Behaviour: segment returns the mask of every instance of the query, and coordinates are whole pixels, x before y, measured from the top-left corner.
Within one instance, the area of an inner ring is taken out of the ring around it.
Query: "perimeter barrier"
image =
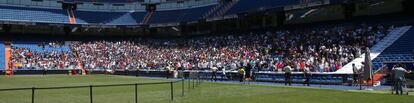
[[[39,102],[40,103],[46,101],[51,101],[49,100],[41,100],[42,98],[36,98],[36,96],[44,95],[49,96],[53,96],[54,93],[47,93],[48,91],[42,94],[43,90],[59,90],[54,92],[66,94],[64,93],[74,93],[70,95],[80,95],[80,97],[73,98],[71,99],[69,95],[67,98],[59,98],[62,99],[67,99],[68,101],[72,100],[72,102],[80,103],[99,103],[111,96],[103,97],[101,93],[104,91],[109,91],[116,88],[121,89],[128,92],[133,91],[130,96],[125,95],[121,96],[123,100],[124,99],[130,103],[137,103],[140,101],[139,97],[140,93],[139,88],[143,86],[152,86],[144,89],[157,89],[155,88],[151,88],[155,85],[164,85],[162,89],[168,90],[167,88],[169,87],[169,93],[164,92],[160,93],[163,96],[169,94],[169,100],[173,102],[175,95],[179,95],[184,96],[186,91],[191,91],[188,89],[193,89],[197,86],[201,84],[199,78],[181,78],[183,79],[172,80],[174,81],[159,82],[139,83],[119,84],[97,85],[70,86],[52,87],[42,87],[20,88],[16,88],[0,89],[0,94],[5,95],[8,93],[21,93],[21,95],[10,95],[13,96],[20,96],[11,98],[17,98],[21,101],[14,101],[12,102],[27,103],[35,103]],[[30,99],[30,100],[22,98],[27,95]],[[146,97],[142,97],[142,99],[146,98],[149,96],[155,96],[153,95],[147,95]],[[152,90],[145,90],[150,92],[144,92],[146,93],[151,93]],[[65,92],[69,90],[75,92]],[[115,88],[108,88],[110,87],[117,87]],[[185,83],[187,81],[188,85]],[[101,91],[97,91],[100,89]],[[30,95],[29,93],[30,90]]]

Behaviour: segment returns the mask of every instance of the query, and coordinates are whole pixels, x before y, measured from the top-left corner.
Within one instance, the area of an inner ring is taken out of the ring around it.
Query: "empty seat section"
[[[116,19],[106,24],[111,25],[137,25],[142,21],[145,16],[146,12],[133,12],[131,13],[127,13]]]
[[[103,24],[108,23],[122,16],[128,12],[106,12],[90,11],[73,11],[76,19],[77,21],[80,20],[84,21],[88,23],[90,23]],[[81,22],[76,22],[79,23]]]
[[[227,14],[235,14],[245,12],[261,10],[275,8],[283,7],[287,5],[299,4],[300,2],[300,0],[240,0],[236,5],[227,12]]]
[[[36,8],[32,8],[34,7],[28,8],[24,7],[4,6],[0,6],[0,20],[15,21],[37,22],[57,23],[69,23],[69,19],[66,11],[61,9],[54,9]]]
[[[165,23],[180,22],[197,21],[195,20],[201,19],[203,14],[205,14],[209,10],[215,5],[210,5],[208,6],[200,7],[188,9],[172,10],[159,11],[155,11],[150,20],[149,23]]]
[[[414,56],[412,55],[414,51],[414,40],[413,42],[414,36],[414,29],[411,29],[404,34],[396,41],[390,46],[383,51],[378,57],[373,60],[373,69],[377,70],[380,66],[381,67],[383,62],[388,61],[414,61]]]
[[[71,2],[102,2],[117,3],[121,3],[136,2],[142,2],[145,0],[66,0],[64,1]]]
[[[135,12],[131,13],[131,17],[132,15],[133,17],[134,18],[136,23],[141,23],[145,16],[147,12]]]

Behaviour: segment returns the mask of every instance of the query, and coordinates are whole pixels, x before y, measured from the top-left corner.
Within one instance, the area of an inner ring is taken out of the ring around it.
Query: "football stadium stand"
[[[192,21],[196,21],[200,19],[202,19],[203,14],[205,13],[213,7],[215,6],[213,5],[207,5],[209,6],[197,7],[189,9],[171,10],[155,11],[153,15],[149,21],[149,23],[155,23],[153,24],[162,23],[169,23],[173,22],[175,23],[178,21],[187,22]]]
[[[252,74],[257,74],[256,81],[273,81],[280,82],[284,81],[282,69],[287,65],[292,65],[293,82],[300,82],[305,78],[301,74],[306,69],[313,73],[312,83],[318,83],[341,84],[349,78],[343,75],[353,74],[351,64],[358,63],[359,67],[364,59],[364,48],[370,48],[373,61],[373,70],[379,70],[384,62],[410,62],[414,61],[413,51],[414,47],[414,29],[407,28],[408,32],[394,32],[403,31],[399,25],[389,24],[368,24],[351,21],[351,25],[337,23],[337,21],[328,21],[336,26],[318,25],[322,27],[296,27],[296,23],[291,25],[285,22],[287,15],[287,20],[298,20],[312,14],[316,17],[320,16],[319,12],[334,10],[344,12],[344,20],[348,20],[353,12],[361,12],[348,7],[353,5],[329,5],[323,10],[306,6],[310,2],[322,2],[331,0],[226,0],[206,0],[205,5],[199,0],[163,0],[163,2],[149,3],[142,0],[89,0],[37,1],[42,3],[30,5],[2,0],[0,4],[0,15],[1,31],[9,32],[11,28],[17,30],[11,31],[24,34],[31,31],[32,27],[44,32],[57,29],[61,32],[78,34],[104,34],[108,32],[122,34],[139,34],[145,36],[151,36],[158,33],[177,34],[177,36],[193,36],[192,33],[216,34],[192,38],[162,39],[155,39],[131,38],[115,41],[110,38],[85,40],[79,39],[69,42],[58,42],[51,40],[39,40],[32,42],[18,41],[11,41],[10,55],[11,59],[5,57],[4,43],[0,41],[0,70],[4,70],[7,64],[11,64],[15,70],[39,70],[44,69],[57,70],[78,69],[105,70],[109,69],[123,71],[141,69],[162,71],[169,67],[177,69],[208,71],[211,67],[228,68],[229,72],[237,74],[237,68],[251,67]],[[42,6],[51,2],[55,3],[51,6]],[[176,25],[161,25],[158,29],[158,24],[178,24]],[[198,20],[203,24],[191,23]],[[205,76],[210,77],[211,73],[206,72]],[[239,18],[239,14],[247,14]],[[228,29],[235,26],[236,30]],[[36,25],[40,23],[50,25]],[[286,15],[285,11],[292,12]],[[75,6],[66,8],[64,6]],[[29,25],[24,23],[34,23]],[[201,29],[211,29],[205,31]]]
[[[107,12],[89,11],[74,11],[74,14],[77,21],[77,23],[82,24],[105,24],[117,19],[118,18],[125,15],[127,16],[129,14],[126,12]],[[130,19],[126,22],[130,22],[134,23],[136,21],[134,20],[130,20]],[[114,22],[117,23],[126,23],[122,21],[120,22]],[[86,22],[81,22],[78,20],[84,21]]]
[[[130,12],[126,13],[121,16],[120,17],[113,20],[107,23],[109,25],[136,25],[140,23],[141,23],[145,16],[146,12]]]
[[[12,21],[27,22],[31,22],[50,23],[69,23],[69,19],[68,15],[66,11],[61,9],[55,9],[35,8],[19,7],[15,6],[0,6],[0,11],[1,17],[0,15],[0,20],[5,21]]]
[[[391,32],[372,47],[370,48],[370,52],[371,60],[375,60],[379,55],[383,54],[383,51],[387,49],[389,47],[395,42],[398,41],[398,37],[399,38],[407,32],[411,27],[412,26],[406,26],[402,27],[399,27],[389,31]],[[362,66],[362,62],[366,61],[365,60],[365,54],[363,54],[361,55],[344,66],[343,67],[343,68],[335,72],[340,73],[347,73],[352,74],[353,72],[352,67],[353,69],[352,64],[355,64],[356,67],[359,68]],[[373,62],[373,69],[374,71],[380,69],[378,68],[382,66],[382,62]]]
[[[45,44],[32,42],[14,42],[12,45],[12,47],[17,48],[24,48],[31,51],[38,52],[51,52],[55,51],[62,52],[69,52],[70,50],[69,46],[64,44],[63,45],[50,43],[49,44]]]
[[[68,44],[59,42],[46,42],[48,43],[42,42],[14,42],[11,46],[13,51],[12,56],[12,62],[14,67],[12,68],[20,70],[25,69],[41,69],[45,68],[58,69],[57,64],[59,63],[63,63],[67,62],[71,60],[75,60],[77,59],[72,56],[74,55],[65,55],[67,54],[71,54],[71,51]],[[33,62],[37,62],[42,65],[36,65],[38,64]]]
[[[239,0],[237,4],[226,13],[227,14],[233,14],[249,12],[262,11],[262,10],[271,9],[283,8],[285,6],[289,5],[300,4],[300,0]]]
[[[78,3],[87,2],[98,2],[113,3],[124,3],[139,2],[144,2],[144,0],[64,0],[62,1],[69,2],[74,2]]]
[[[412,28],[403,35],[395,42],[390,46],[383,51],[378,57],[373,60],[373,69],[375,70],[379,69],[382,65],[383,62],[410,62],[414,61],[413,51],[414,49],[414,41],[412,40],[414,37],[414,29]]]
[[[72,21],[68,14],[72,14],[72,10],[64,10],[60,8],[52,7],[45,8],[43,7],[37,7],[35,6],[31,7],[11,5],[0,5],[0,14],[4,15],[0,19],[0,20],[5,21],[31,22],[40,23],[53,23],[76,24],[94,24],[117,25],[138,25],[144,22],[144,18],[147,13],[144,9],[140,10],[132,8],[127,12],[128,8],[120,9],[115,12],[110,10],[103,11],[98,9],[94,10],[93,9],[89,10],[83,8],[79,10],[73,10],[73,15],[76,20]],[[192,6],[191,3],[189,7],[171,8],[161,6],[162,8],[156,10],[148,19],[148,23],[160,24],[161,23],[175,23],[197,21],[204,18],[211,17],[221,16],[225,15],[257,11],[271,9],[278,9],[283,10],[283,6],[293,5],[297,5],[301,3],[300,0],[235,0],[235,1],[223,3],[212,3],[201,5],[196,6]],[[108,3],[125,2],[135,2],[128,0],[119,1],[107,0],[84,0],[80,1],[64,1],[67,2],[104,2]]]

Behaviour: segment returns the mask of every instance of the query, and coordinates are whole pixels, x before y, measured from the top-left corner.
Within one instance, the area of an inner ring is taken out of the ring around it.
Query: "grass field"
[[[144,85],[138,86],[138,95],[139,103],[414,103],[414,96],[398,96],[382,93],[376,93],[356,92],[322,89],[318,89],[298,87],[288,87],[265,85],[245,85],[237,84],[215,83],[205,82],[201,85],[193,89],[187,89],[187,82],[185,82],[185,96],[181,96],[181,82],[179,82],[174,84],[174,101],[171,101],[170,96],[170,84]],[[55,75],[43,76],[32,76],[20,76],[8,77],[0,76],[0,89],[11,88],[42,87],[74,86],[89,85],[119,84],[128,83],[140,83],[161,82],[170,81],[170,80],[155,78],[147,78],[122,76],[104,75],[74,76]],[[35,95],[35,103],[89,103],[89,88],[73,88],[69,89],[36,90]],[[134,103],[134,90],[134,86],[120,86],[116,87],[93,87],[93,103]],[[18,91],[0,91],[0,103],[31,103],[31,90],[20,90]]]

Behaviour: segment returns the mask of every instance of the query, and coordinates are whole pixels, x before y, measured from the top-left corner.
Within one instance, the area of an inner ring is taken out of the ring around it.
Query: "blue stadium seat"
[[[227,12],[227,14],[235,14],[239,13],[255,11],[269,9],[279,8],[283,7],[287,5],[299,4],[300,2],[300,0],[240,0],[234,7]]]
[[[133,12],[131,15],[133,16],[136,22],[137,23],[141,23],[144,18],[146,14],[146,12]]]
[[[90,23],[100,24],[115,25],[136,25],[140,23],[143,19],[145,16],[146,12],[108,12],[90,11],[74,11],[74,14],[77,21],[77,23],[83,24]]]
[[[54,9],[34,8],[21,7],[5,6],[0,6],[0,20],[14,21],[33,22],[37,22],[56,23],[69,23],[69,20],[67,12],[61,9]]]
[[[18,43],[14,43],[13,42],[12,47],[19,48],[25,48],[32,51],[37,52],[50,52],[55,51],[62,52],[66,52],[70,51],[70,49],[69,45],[58,46],[56,47],[52,47],[48,45],[45,45],[43,49],[42,47],[37,44],[39,43],[32,43],[24,42],[26,43],[20,42],[16,42]]]
[[[111,25],[138,25],[142,21],[146,14],[146,12],[134,12],[130,13],[127,13],[116,19],[115,19],[112,21],[106,24]]]
[[[414,48],[414,41],[411,39],[414,39],[414,29],[411,29],[404,34],[396,41],[390,46],[383,51],[380,55],[373,60],[373,69],[375,70],[380,69],[378,68],[382,66],[382,62],[387,61],[414,61],[414,56],[412,55]]]
[[[213,7],[214,7],[214,5],[210,5],[208,6],[200,7],[188,9],[172,10],[159,11],[155,11],[150,20],[149,23],[174,23],[178,21],[183,22],[195,21],[202,18],[203,14],[204,14]]]
[[[122,3],[137,2],[144,2],[144,0],[63,0],[66,2],[100,2],[115,3]]]
[[[74,14],[76,19],[79,20],[79,19],[88,23],[90,23],[103,24],[108,23],[122,16],[128,12],[105,12],[89,11],[73,11]],[[80,23],[82,22],[78,22],[76,23]]]

